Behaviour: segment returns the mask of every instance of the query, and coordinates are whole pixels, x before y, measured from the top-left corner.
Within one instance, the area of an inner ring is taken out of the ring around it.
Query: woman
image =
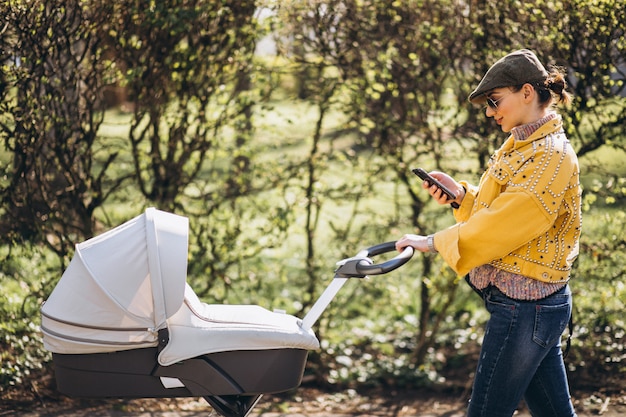
[[[457,203],[459,207],[453,211],[457,224],[431,236],[405,235],[396,242],[398,251],[409,245],[422,252],[438,252],[459,275],[466,275],[471,286],[480,293],[490,314],[487,324],[467,415],[471,417],[511,417],[523,397],[534,417],[570,417],[576,415],[571,401],[561,348],[561,336],[571,317],[571,293],[568,285],[572,264],[577,257],[581,223],[581,194],[577,158],[564,133],[561,118],[553,109],[554,102],[568,103],[570,99],[563,74],[554,67],[549,73],[531,50],[518,50],[500,59],[490,68],[468,99],[475,104],[486,104],[486,117],[492,117],[502,130],[511,134],[500,149],[495,152],[477,187],[434,171],[432,176],[458,195],[454,201],[449,201],[436,185],[424,182],[423,186],[439,204]]]

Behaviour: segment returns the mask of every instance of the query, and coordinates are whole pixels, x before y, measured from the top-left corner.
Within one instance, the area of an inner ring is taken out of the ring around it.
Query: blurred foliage
[[[60,257],[68,256],[74,241],[94,234],[94,212],[102,203],[109,191],[102,181],[116,157],[116,152],[98,153],[96,142],[98,129],[103,117],[98,107],[96,92],[101,88],[104,69],[101,57],[100,40],[92,34],[107,18],[106,8],[99,13],[90,12],[81,2],[55,0],[47,2],[2,2],[2,43],[5,59],[2,63],[2,77],[7,84],[0,101],[0,139],[12,158],[7,158],[4,182],[0,192],[2,200],[2,220],[0,224],[0,238],[3,243],[37,242],[45,245],[58,253]]]
[[[142,1],[60,0],[0,0],[0,254],[0,392],[36,383],[36,375],[48,372],[50,356],[41,343],[38,308],[54,287],[73,252],[73,245],[135,216],[149,205],[190,217],[189,283],[206,302],[259,304],[301,316],[331,278],[334,262],[370,245],[395,238],[408,231],[429,233],[451,224],[451,216],[432,204],[408,170],[415,166],[442,170],[475,182],[490,155],[505,137],[483,113],[467,104],[467,95],[492,62],[511,50],[526,47],[536,50],[543,62],[566,67],[576,100],[563,111],[570,138],[581,156],[585,216],[581,255],[574,272],[576,335],[569,363],[573,385],[602,384],[610,374],[616,390],[624,386],[618,375],[624,371],[624,245],[626,74],[626,10],[608,0],[470,1],[446,0],[253,2],[193,0]],[[310,354],[309,369],[319,383],[342,385],[438,385],[454,369],[470,370],[486,316],[479,299],[435,256],[418,256],[408,265],[388,276],[348,284],[315,327],[323,348]]]
[[[574,317],[576,325],[575,336],[573,340],[572,358],[568,362],[570,371],[580,376],[581,383],[586,384],[594,380],[602,380],[609,386],[620,387],[623,383],[620,376],[626,371],[626,322],[623,312],[626,307],[626,278],[623,266],[626,261],[626,214],[622,208],[599,209],[588,210],[581,242],[581,255],[577,263],[575,274],[577,279],[572,286],[575,299],[574,310]],[[590,192],[587,197],[594,194]]]
[[[0,391],[11,388],[30,389],[52,356],[42,346],[38,323],[39,309],[49,292],[50,280],[61,272],[57,257],[51,252],[26,244],[8,249],[4,246],[0,251],[0,315]]]

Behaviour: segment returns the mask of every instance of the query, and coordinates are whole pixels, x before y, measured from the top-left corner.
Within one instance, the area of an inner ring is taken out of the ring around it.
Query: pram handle
[[[415,252],[412,247],[408,246],[397,256],[390,260],[380,264],[374,264],[370,257],[376,256],[385,253],[391,252],[396,250],[395,241],[391,241],[376,245],[363,250],[357,256],[339,262],[335,275],[339,277],[351,278],[364,277],[368,275],[376,275],[385,274],[400,267],[409,261]]]
[[[379,264],[374,264],[369,257],[378,255],[396,250],[394,241],[373,246],[363,250],[354,257],[343,260],[337,263],[338,267],[335,271],[335,277],[315,303],[311,309],[303,319],[301,323],[301,328],[307,332],[318,319],[337,293],[349,278],[363,278],[367,275],[375,275],[384,274],[398,268],[408,262],[413,255],[414,251],[412,247],[408,246],[398,255],[389,261]]]

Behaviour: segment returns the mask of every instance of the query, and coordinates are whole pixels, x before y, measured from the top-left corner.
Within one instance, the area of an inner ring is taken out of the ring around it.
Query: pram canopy
[[[169,342],[159,354],[159,364],[166,366],[201,354],[222,351],[293,348],[309,350],[319,348],[319,343],[311,329],[302,329],[299,319],[289,315],[270,311],[258,306],[210,305],[201,302],[186,281],[188,249],[188,218],[150,208],[142,214],[111,230],[77,245],[74,256],[54,290],[42,308],[42,334],[45,348],[54,353],[69,354],[103,353],[158,346],[159,330],[168,328]]]

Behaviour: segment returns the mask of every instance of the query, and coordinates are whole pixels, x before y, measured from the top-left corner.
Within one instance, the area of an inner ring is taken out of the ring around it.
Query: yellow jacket
[[[581,229],[581,195],[578,160],[562,129],[561,117],[557,117],[542,126],[524,141],[516,141],[512,135],[491,158],[488,169],[483,175],[478,187],[463,183],[467,192],[460,207],[453,211],[457,224],[434,235],[435,245],[447,263],[460,275],[465,275],[473,268],[488,263],[500,269],[546,282],[567,282],[572,265],[578,254],[578,245]]]

